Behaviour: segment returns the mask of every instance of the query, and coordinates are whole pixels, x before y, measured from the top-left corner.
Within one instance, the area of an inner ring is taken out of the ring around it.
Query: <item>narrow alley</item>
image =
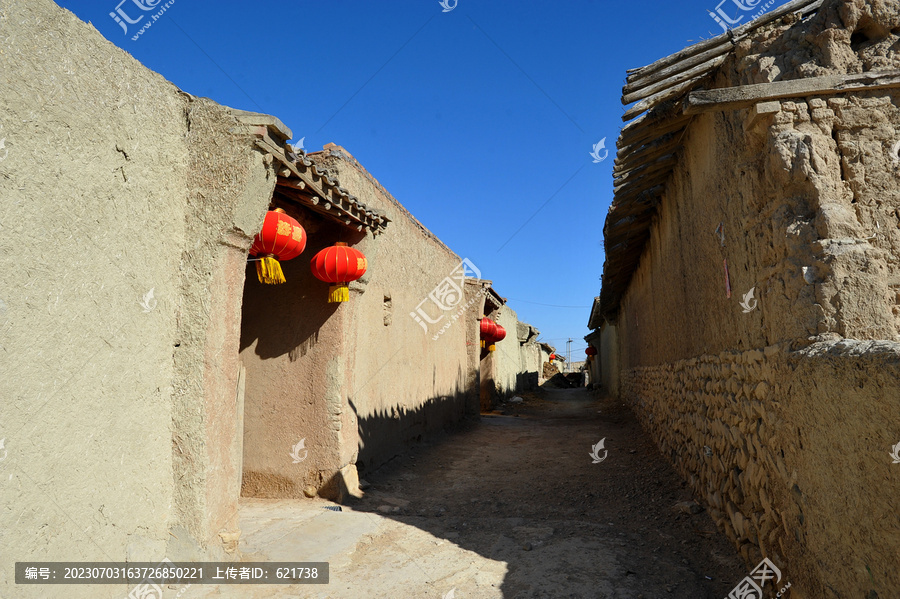
[[[596,400],[589,389],[543,389],[484,417],[480,420],[398,457],[370,475],[365,497],[342,507],[342,513],[323,509],[336,504],[325,501],[243,499],[241,551],[247,560],[330,562],[330,583],[326,586],[193,587],[184,597],[246,597],[251,588],[254,597],[438,599],[588,598],[594,599],[723,598],[746,573],[737,553],[704,512],[690,514],[690,493],[625,407],[611,399]],[[603,438],[608,457],[595,464],[590,449]]]
[[[900,47],[900,0],[695,0],[641,3],[433,0],[426,2],[235,2],[0,0],[0,373],[0,599],[900,599]]]

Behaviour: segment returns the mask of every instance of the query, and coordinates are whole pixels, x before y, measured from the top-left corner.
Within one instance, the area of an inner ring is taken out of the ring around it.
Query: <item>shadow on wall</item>
[[[536,390],[539,385],[539,378],[537,372],[524,372],[517,374],[516,386],[516,390],[521,391],[527,391]]]
[[[473,393],[477,398],[477,388],[466,389],[458,383],[453,391],[447,394],[430,398],[414,409],[399,406],[378,410],[374,414],[362,416],[353,400],[348,397],[348,402],[357,419],[359,434],[359,452],[356,465],[360,474],[374,470],[407,449],[414,444],[422,441],[425,436],[441,431],[466,419],[467,403],[473,402]]]

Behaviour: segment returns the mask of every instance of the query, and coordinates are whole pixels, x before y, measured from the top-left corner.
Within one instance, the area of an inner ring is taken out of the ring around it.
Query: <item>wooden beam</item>
[[[642,177],[651,177],[656,174],[664,171],[668,173],[678,161],[674,152],[662,156],[652,162],[648,162],[615,177],[613,183],[615,189],[621,189],[623,185],[639,180]]]
[[[276,185],[293,189],[298,190],[303,190],[306,188],[306,184],[300,180],[294,180],[281,177],[276,178]]]
[[[626,173],[643,164],[656,159],[661,156],[667,154],[672,153],[680,147],[680,136],[667,135],[662,137],[655,143],[643,146],[638,150],[628,154],[621,158],[616,158],[614,162],[613,175],[615,177]]]
[[[688,58],[682,61],[638,79],[633,83],[626,84],[623,88],[623,95],[629,94],[640,90],[652,84],[706,62],[728,54],[733,49],[733,45],[729,43],[715,47]]]
[[[627,83],[634,83],[641,78],[676,64],[684,60],[722,45],[731,47],[750,32],[776,20],[789,13],[800,12],[805,15],[813,12],[821,6],[824,0],[794,0],[772,11],[729,31],[709,40],[695,44],[667,57],[662,58],[647,66],[628,71]]]
[[[623,90],[622,104],[626,105],[649,97],[695,77],[713,71],[726,60],[729,50],[724,51],[718,56],[689,68],[692,62],[685,62],[657,73],[638,89],[627,94],[627,86]],[[670,71],[677,69],[687,68],[687,70],[673,73]]]
[[[622,120],[627,122],[641,113],[652,108],[656,105],[665,101],[676,97],[686,92],[703,79],[709,75],[709,73],[704,73],[647,98],[636,104],[622,115]]]
[[[736,110],[750,107],[759,102],[783,99],[840,94],[855,91],[867,91],[900,87],[900,69],[888,70],[858,74],[825,76],[709,90],[702,90],[690,93],[685,103],[684,113],[689,115],[713,111]]]
[[[617,157],[622,157],[630,153],[635,151],[648,142],[670,133],[676,132],[686,127],[693,116],[684,117],[658,121],[654,120],[639,128],[631,130],[627,133],[623,132],[617,143],[618,148]]]
[[[671,174],[671,169],[660,169],[649,175],[643,176],[614,188],[614,195],[616,199],[621,202],[627,201],[643,192],[647,189],[667,182]]]

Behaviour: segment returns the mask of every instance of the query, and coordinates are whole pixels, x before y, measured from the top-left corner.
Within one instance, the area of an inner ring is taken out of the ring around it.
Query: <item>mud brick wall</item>
[[[653,366],[634,368],[622,373],[622,397],[636,411],[644,427],[687,482],[720,529],[728,535],[748,563],[756,564],[764,555],[773,559],[792,583],[792,597],[894,597],[900,584],[895,556],[900,555],[897,509],[900,502],[900,466],[893,464],[888,452],[900,433],[900,343],[840,340],[816,343],[794,351],[786,344],[741,352],[725,352]]]

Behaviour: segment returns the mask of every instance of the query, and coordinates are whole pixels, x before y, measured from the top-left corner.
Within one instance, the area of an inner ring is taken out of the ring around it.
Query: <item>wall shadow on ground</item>
[[[611,594],[606,589],[626,580],[631,585],[637,577],[653,574],[652,584],[661,589],[660,580],[681,584],[674,596],[713,599],[724,596],[746,572],[723,535],[711,540],[698,534],[690,545],[684,545],[679,535],[696,525],[712,527],[712,522],[676,516],[670,506],[685,498],[674,471],[661,457],[630,411],[615,399],[603,400],[605,426],[639,449],[616,459],[628,461],[600,479],[595,479],[598,468],[591,463],[586,445],[580,462],[563,466],[558,453],[569,455],[569,448],[547,443],[519,462],[521,445],[502,434],[497,446],[482,444],[475,453],[453,449],[470,446],[473,438],[484,440],[477,429],[489,426],[498,432],[525,420],[509,416],[486,416],[466,428],[448,429],[445,436],[432,435],[409,451],[398,454],[366,477],[373,485],[364,498],[346,501],[354,511],[371,513],[420,530],[506,568],[496,588],[507,599],[530,597],[637,597],[630,585]],[[556,428],[562,438],[578,437],[593,423],[574,429],[563,423],[584,420],[586,414],[575,409],[581,403],[591,415],[597,395],[583,388],[539,391],[540,395],[558,402],[561,408],[543,423],[540,428]],[[597,586],[596,590],[575,592],[566,586],[569,576],[555,581],[552,594],[536,583],[532,572],[543,559],[552,561],[551,571],[571,570],[573,587]],[[729,556],[732,564],[718,567],[716,582],[701,581],[708,555],[700,546],[711,546]],[[623,545],[666,544],[656,536],[670,538],[672,555],[661,554],[650,567],[646,561],[653,547],[634,551],[614,549]],[[449,576],[458,583],[434,588],[435,598],[472,581]],[[637,467],[645,472],[636,483],[630,473]],[[657,510],[663,526],[658,527],[648,509]],[[679,578],[689,570],[693,577],[685,582]],[[540,537],[548,526],[552,531],[547,537]],[[406,557],[416,560],[418,555],[410,551]],[[376,418],[369,425],[382,425]]]

